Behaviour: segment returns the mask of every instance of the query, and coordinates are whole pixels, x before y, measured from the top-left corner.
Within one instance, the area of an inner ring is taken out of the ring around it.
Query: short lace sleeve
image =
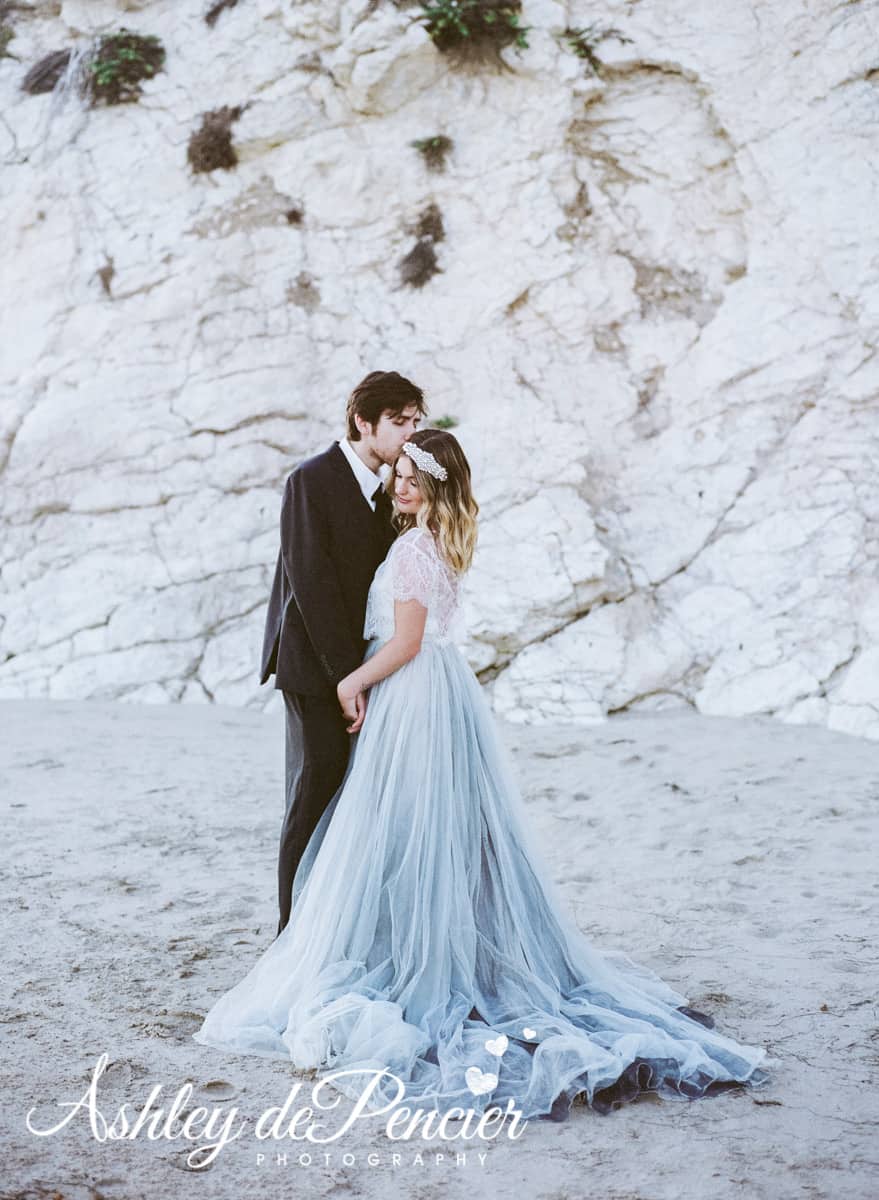
[[[391,563],[392,593],[394,601],[416,600],[426,608],[430,608],[432,599],[436,597],[439,565],[435,555],[430,553],[424,543],[424,538],[430,536],[419,530],[413,537],[402,537],[395,547]]]

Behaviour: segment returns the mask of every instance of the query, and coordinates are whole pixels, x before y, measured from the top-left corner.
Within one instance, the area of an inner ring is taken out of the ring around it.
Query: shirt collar
[[[373,503],[373,496],[377,488],[383,485],[390,470],[388,464],[382,464],[378,473],[373,472],[358,456],[347,437],[339,440],[339,446],[350,465],[361,491],[368,502]]]

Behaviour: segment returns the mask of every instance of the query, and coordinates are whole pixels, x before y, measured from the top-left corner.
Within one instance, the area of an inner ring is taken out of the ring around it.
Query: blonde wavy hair
[[[410,459],[415,479],[424,502],[416,514],[405,514],[395,510],[393,522],[400,533],[417,526],[436,534],[441,554],[456,573],[462,574],[470,568],[477,540],[477,517],[479,507],[471,491],[471,473],[469,464],[457,439],[449,431],[430,428],[415,431],[409,440],[421,449],[430,452],[447,473],[447,479],[441,480],[422,470]],[[393,499],[396,461],[387,481],[386,489]]]

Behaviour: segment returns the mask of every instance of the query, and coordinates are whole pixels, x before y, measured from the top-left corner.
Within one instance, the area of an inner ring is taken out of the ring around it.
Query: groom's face
[[[413,405],[397,413],[385,409],[374,427],[370,427],[365,421],[360,433],[365,444],[377,457],[381,462],[392,465],[395,461],[404,442],[408,440],[418,427],[421,417],[417,407]]]

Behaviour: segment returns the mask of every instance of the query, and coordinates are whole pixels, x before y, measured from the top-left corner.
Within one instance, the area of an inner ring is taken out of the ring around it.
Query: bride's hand
[[[347,727],[347,732],[352,733],[358,732],[363,723],[366,709],[366,698],[364,693],[354,689],[347,679],[343,679],[337,686],[337,694],[344,716],[350,723]]]

